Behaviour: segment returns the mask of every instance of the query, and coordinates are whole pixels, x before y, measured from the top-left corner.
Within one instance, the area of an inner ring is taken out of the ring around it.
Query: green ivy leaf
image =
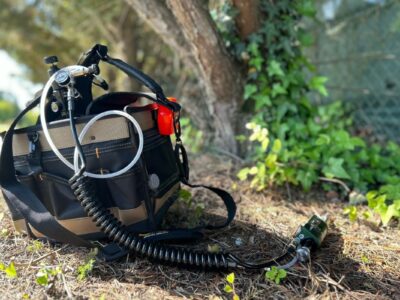
[[[336,158],[332,157],[328,159],[328,164],[323,167],[322,171],[326,177],[331,178],[335,178],[333,177],[344,179],[350,179],[350,176],[342,166],[344,161],[342,158]]]
[[[256,85],[252,84],[248,84],[245,86],[244,93],[244,99],[246,100],[250,98],[253,94],[257,92],[257,90],[258,90]]]
[[[387,198],[390,199],[400,199],[400,184],[388,184],[390,185],[385,185],[380,188],[380,192],[387,194]]]
[[[287,92],[285,88],[280,84],[278,83],[274,83],[272,89],[272,94],[271,92],[272,97],[275,97],[279,95],[283,95],[287,94]]]
[[[329,135],[325,134],[320,134],[318,137],[318,138],[315,143],[316,145],[320,146],[325,145],[329,145],[331,141],[331,139]]]
[[[317,12],[314,1],[312,0],[306,0],[302,1],[298,1],[297,4],[297,9],[299,12],[301,14],[307,17],[313,17],[315,16]]]
[[[285,75],[280,65],[277,61],[273,60],[272,60],[269,65],[268,68],[268,73],[270,77],[274,76],[283,77]]]
[[[314,181],[318,179],[317,178],[316,173],[311,170],[306,170],[308,171],[302,170],[298,170],[296,178],[296,180],[300,182],[305,191],[311,190],[310,189]]]
[[[328,97],[328,93],[325,87],[325,84],[328,79],[328,78],[320,76],[316,76],[311,79],[309,83],[310,88],[315,90],[319,92],[322,95],[326,97],[327,95]]]
[[[264,107],[264,106],[268,106],[271,105],[271,101],[269,97],[267,95],[263,94],[260,94],[253,96],[254,101],[255,99],[255,109],[258,110]]]
[[[300,43],[303,47],[309,47],[313,45],[314,43],[314,38],[312,34],[306,31],[302,30],[301,30],[298,35],[298,39]]]

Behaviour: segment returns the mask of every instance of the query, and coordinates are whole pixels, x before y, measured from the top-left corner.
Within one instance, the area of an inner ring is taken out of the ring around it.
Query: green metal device
[[[319,248],[322,242],[326,236],[328,229],[328,225],[324,219],[314,215],[310,219],[305,225],[299,227],[295,235],[294,242],[297,246],[303,246],[307,247],[311,249]]]

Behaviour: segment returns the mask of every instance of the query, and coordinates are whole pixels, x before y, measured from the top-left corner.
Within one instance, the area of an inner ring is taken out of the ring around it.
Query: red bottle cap
[[[158,105],[157,121],[158,125],[159,133],[162,135],[170,135],[174,133],[174,112],[168,108],[162,105]],[[172,102],[177,102],[177,99],[172,97],[168,97],[167,99]]]

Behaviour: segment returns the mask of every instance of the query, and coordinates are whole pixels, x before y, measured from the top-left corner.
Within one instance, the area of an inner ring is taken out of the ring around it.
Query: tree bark
[[[182,79],[189,77],[199,77],[199,73],[190,48],[174,16],[171,11],[166,5],[165,0],[153,0],[149,1],[135,0],[124,0],[128,5],[133,8],[142,19],[162,40],[183,62],[186,68],[182,71],[189,74],[182,74]],[[179,93],[184,96],[178,100],[182,101],[185,111],[190,113],[193,122],[202,132],[209,132],[213,129],[208,122],[211,117],[206,104],[206,95],[201,87],[195,90],[201,91],[194,95],[192,87],[190,93]],[[202,86],[203,84],[200,80],[199,85]],[[185,80],[189,82],[191,80]]]
[[[238,9],[239,13],[236,18],[236,25],[238,29],[239,34],[242,40],[246,39],[249,35],[255,32],[259,27],[260,20],[259,17],[259,0],[232,0],[234,6]]]
[[[138,0],[125,0],[125,2],[133,8],[137,13],[159,36],[164,42],[167,45],[183,59],[184,59],[186,63],[193,64],[192,57],[190,53],[190,48],[185,39],[178,24],[169,8],[165,4],[165,0],[152,0],[148,1]]]
[[[239,119],[240,108],[242,101],[242,96],[244,81],[243,76],[239,67],[227,51],[212,19],[207,9],[201,1],[191,0],[184,1],[172,0],[167,0],[167,4],[173,13],[193,54],[198,67],[201,79],[204,83],[207,96],[207,103],[210,113],[213,117],[212,123],[215,130],[214,143],[218,146],[225,148],[226,150],[236,154],[238,150],[236,139],[237,126]]]

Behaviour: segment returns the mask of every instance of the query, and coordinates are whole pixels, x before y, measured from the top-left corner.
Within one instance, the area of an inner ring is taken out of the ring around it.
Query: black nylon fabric
[[[53,174],[55,170],[61,170],[55,165],[48,164],[42,168],[49,173],[45,179],[46,184],[53,183],[46,187],[44,192],[34,185],[35,174],[29,174],[25,177],[20,177],[21,181],[25,182],[25,186],[17,180],[12,149],[12,139],[15,127],[19,120],[30,110],[39,104],[40,98],[36,98],[32,103],[17,116],[4,138],[0,159],[0,184],[13,216],[21,216],[38,231],[51,239],[61,242],[79,246],[93,247],[91,243],[60,225],[53,215],[61,214],[54,209],[59,201],[58,196],[67,194],[66,186],[62,191],[55,183],[60,180],[53,177],[50,181],[51,173],[56,176],[61,174]],[[183,183],[194,188],[203,187],[213,192],[223,200],[228,212],[226,221],[217,225],[207,225],[191,229],[173,229],[160,232],[153,232],[157,228],[152,228],[153,234],[147,237],[155,241],[185,240],[199,238],[203,236],[202,230],[213,230],[223,228],[230,224],[236,214],[236,206],[231,194],[221,189],[203,185],[195,185],[188,183],[188,163],[186,158],[184,169],[185,176],[181,177]],[[179,175],[182,171],[182,166],[174,156],[170,139],[166,137],[167,143],[161,143],[152,151],[145,151],[142,168],[150,174],[154,171],[165,185],[171,187],[174,182],[179,182]],[[107,56],[107,50],[99,51],[104,48],[95,47],[91,50],[97,53],[101,59],[118,68],[130,76],[137,79],[153,91],[156,95],[155,102],[165,106],[176,112],[180,110],[180,105],[170,101],[166,98],[161,87],[151,78],[137,69],[120,60]],[[175,199],[171,197],[155,217],[160,223],[168,209]],[[119,197],[123,198],[132,197],[125,190],[117,196],[102,192],[103,186],[98,188],[101,195],[107,198]],[[52,200],[42,202],[34,193],[41,195],[46,194],[52,195]],[[72,215],[65,215],[66,219],[76,215],[70,207],[63,209]],[[73,174],[62,172],[61,178],[69,178]],[[130,181],[121,183],[121,187],[128,185],[132,188]],[[111,160],[121,163],[120,155]],[[43,157],[39,157],[42,162],[46,160],[46,156],[43,152]],[[153,196],[159,196],[163,192],[157,191]],[[182,149],[177,152],[185,152],[181,144]],[[117,207],[124,206],[120,202]],[[27,170],[32,170],[29,164]],[[113,257],[122,256],[113,254]],[[88,58],[88,63],[92,60]],[[95,62],[99,62],[96,57]],[[176,177],[171,175],[171,171]],[[25,169],[21,168],[22,173]]]
[[[21,184],[16,178],[15,171],[12,148],[12,140],[15,126],[25,114],[39,104],[40,98],[37,98],[31,103],[19,114],[11,125],[4,138],[0,159],[0,184],[5,195],[8,200],[8,204],[12,206],[37,230],[51,239],[61,242],[79,246],[92,247],[91,243],[81,238],[72,232],[60,225],[43,204],[30,189]]]

